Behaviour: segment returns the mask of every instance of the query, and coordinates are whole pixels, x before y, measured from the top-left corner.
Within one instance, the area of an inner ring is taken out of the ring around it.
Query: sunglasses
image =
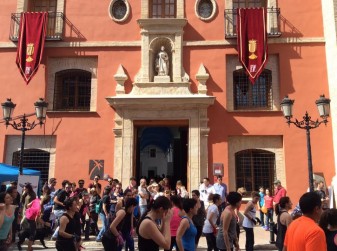
[[[79,183],[79,185],[84,185],[84,183]]]

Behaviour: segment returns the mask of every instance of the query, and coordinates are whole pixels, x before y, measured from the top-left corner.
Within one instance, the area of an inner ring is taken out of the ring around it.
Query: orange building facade
[[[222,0],[173,0],[167,1],[145,0],[103,0],[99,1],[33,0],[4,1],[0,6],[0,83],[2,102],[9,98],[17,104],[13,116],[33,113],[33,104],[40,96],[49,103],[46,124],[27,132],[25,140],[24,166],[41,170],[43,179],[55,177],[60,181],[66,179],[73,181],[83,178],[87,184],[94,174],[107,174],[122,181],[125,186],[131,176],[144,177],[170,176],[173,183],[180,178],[186,184],[189,191],[197,188],[203,177],[221,173],[231,191],[243,186],[249,191],[257,190],[261,186],[272,188],[274,179],[279,179],[287,189],[290,197],[295,201],[308,189],[308,172],[306,138],[305,132],[292,125],[288,127],[280,109],[280,102],[287,95],[294,100],[294,117],[301,120],[307,110],[314,120],[319,117],[315,103],[321,93],[331,98],[328,75],[322,5],[320,0],[308,0],[304,6],[301,0]],[[267,7],[268,59],[265,69],[255,84],[250,84],[238,60],[235,8],[256,7]],[[40,68],[31,82],[26,86],[15,63],[20,15],[14,14],[28,11],[49,11],[47,38]],[[324,176],[328,186],[336,173],[334,155],[333,122],[311,131],[311,142],[314,173]],[[18,165],[21,136],[20,132],[4,125],[0,129],[0,152],[4,163]],[[163,49],[167,57],[165,72],[161,74],[157,56]]]

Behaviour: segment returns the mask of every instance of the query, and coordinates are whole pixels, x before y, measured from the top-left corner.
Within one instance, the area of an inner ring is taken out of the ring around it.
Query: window
[[[23,159],[23,167],[32,169],[40,171],[41,173],[40,179],[42,180],[41,184],[43,184],[48,181],[49,170],[50,154],[49,152],[38,149],[26,149],[24,150]],[[13,152],[12,165],[17,166],[19,166],[20,162],[20,151],[15,151],[17,152]]]
[[[196,15],[202,20],[207,21],[213,18],[216,12],[216,2],[213,0],[197,0],[196,3],[195,7]]]
[[[128,1],[124,0],[112,0],[111,4],[110,2],[109,11],[110,17],[116,22],[121,22],[125,21],[128,17],[130,13],[130,7]]]
[[[234,9],[239,8],[256,7],[266,7],[266,0],[233,0],[233,7]]]
[[[272,90],[271,86],[272,78],[272,72],[266,69],[262,72],[257,80],[252,84],[249,79],[247,74],[245,73],[244,69],[240,69],[233,72],[234,108],[236,110],[242,110],[261,109],[265,109],[272,110]]]
[[[233,0],[233,6],[232,4],[233,10],[233,14],[232,12],[233,18],[232,16],[233,27],[233,31],[235,31],[236,33],[237,27],[237,16],[236,9],[238,8],[242,8],[261,7],[267,7],[267,5],[266,0]]]
[[[151,0],[150,3],[150,17],[153,18],[175,18],[176,16],[176,0]]]
[[[91,85],[91,73],[83,70],[74,69],[76,70],[66,70],[55,73],[55,82],[54,101],[53,106],[54,110],[73,111],[90,111]]]
[[[149,150],[150,158],[156,158],[156,150],[157,149],[153,148]]]
[[[236,179],[236,184],[237,188],[241,187],[245,187],[248,193],[250,193],[253,191],[258,191],[260,186],[271,189],[271,193],[273,189],[274,174],[275,172],[275,154],[271,152],[262,150],[252,149],[248,149],[235,153]]]
[[[29,1],[29,10],[33,12],[49,12],[48,16],[47,35],[47,36],[51,36],[55,33],[56,23],[57,2],[57,0],[32,0],[34,1]]]
[[[36,12],[45,11],[56,12],[57,6],[57,0],[32,0],[34,1],[29,1],[29,9]]]

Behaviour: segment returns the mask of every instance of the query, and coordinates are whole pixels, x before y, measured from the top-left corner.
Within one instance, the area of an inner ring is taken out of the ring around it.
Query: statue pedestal
[[[161,83],[169,83],[170,81],[170,76],[154,76],[154,82]]]

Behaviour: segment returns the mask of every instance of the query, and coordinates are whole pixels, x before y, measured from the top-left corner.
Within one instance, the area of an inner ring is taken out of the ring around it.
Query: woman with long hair
[[[225,250],[233,250],[234,245],[236,250],[240,250],[239,246],[238,239],[236,231],[237,225],[237,217],[235,212],[241,205],[242,197],[240,193],[236,192],[231,192],[227,195],[226,199],[229,205],[224,209],[220,217],[220,222],[219,229],[216,240],[217,248],[222,251]]]
[[[264,202],[265,206],[267,209],[266,217],[265,228],[263,228],[267,231],[269,231],[270,222],[274,221],[273,220],[273,213],[274,209],[273,202],[274,204],[273,197],[274,196],[271,196],[269,188],[266,188],[265,191]]]
[[[170,200],[172,204],[172,217],[170,223],[171,243],[170,249],[164,250],[167,251],[172,250],[175,245],[177,249],[177,251],[179,251],[178,246],[177,248],[176,237],[178,228],[182,219],[181,217],[186,214],[184,213],[182,206],[182,198],[176,195],[170,197]]]
[[[115,219],[112,222],[108,230],[103,234],[102,241],[105,251],[121,251],[123,247],[127,237],[129,236],[133,226],[133,213],[134,209],[137,205],[137,202],[135,198],[128,198],[125,202],[125,207],[117,211]],[[128,246],[129,250],[132,251],[134,250],[134,246],[129,240]]]
[[[187,216],[183,216],[178,229],[177,231],[176,240],[178,247],[180,251],[194,251],[195,249],[195,238],[197,234],[197,229],[193,223],[192,218],[193,216],[197,214],[197,209],[198,211],[199,206],[196,200],[188,198],[183,200],[183,208]]]
[[[76,196],[65,200],[63,204],[64,204],[66,211],[61,217],[60,219],[60,223],[58,235],[57,240],[55,244],[57,251],[76,251],[77,249],[77,244],[79,241],[81,237],[77,235],[76,234],[76,222],[74,218],[75,213],[78,212],[78,205]]]
[[[169,199],[163,196],[159,196],[156,200],[152,201],[149,205],[148,211],[143,215],[137,228],[138,240],[138,245],[139,251],[158,251],[160,247],[166,249],[170,248],[171,241],[170,226],[170,222],[172,215],[171,207],[171,203]],[[159,229],[156,223],[156,220],[161,220],[161,226]]]
[[[89,205],[90,219],[92,219],[92,221],[90,224],[90,234],[95,236],[98,235],[99,231],[97,222],[98,222],[98,209],[99,202],[101,198],[98,194],[95,187],[94,187],[90,189],[90,200]],[[97,212],[96,210],[97,207]]]
[[[25,215],[25,211],[27,208],[28,204],[30,204],[35,198],[36,200],[36,194],[33,189],[32,185],[29,183],[28,183],[24,185],[23,190],[22,196],[21,199],[22,211],[23,209],[22,215]]]
[[[192,193],[192,198],[196,200],[199,205],[199,207],[196,215],[193,216],[192,220],[197,229],[197,234],[195,240],[195,245],[197,248],[199,241],[199,240],[202,234],[202,230],[206,216],[206,212],[204,203],[201,199],[200,201],[200,194],[199,190],[193,190]]]
[[[205,235],[207,243],[207,249],[208,251],[212,251],[213,250],[218,251],[217,247],[216,246],[216,237],[217,231],[216,226],[216,222],[219,216],[219,212],[218,208],[221,204],[222,203],[220,195],[216,194],[210,194],[209,199],[209,200],[212,199],[211,205],[209,207],[208,206],[206,219],[203,228],[203,234]]]
[[[284,237],[285,239],[286,232],[289,225],[292,221],[292,217],[291,216],[288,212],[292,207],[292,203],[289,197],[282,197],[279,202],[279,203],[275,205],[275,213],[277,216],[277,232],[276,245],[279,251],[282,251],[283,249]]]
[[[333,251],[337,250],[337,209],[328,209],[324,211],[323,212],[319,222],[319,226],[324,230],[326,238],[327,246],[327,251]]]
[[[7,251],[12,241],[12,221],[13,223],[15,216],[14,217],[15,206],[11,204],[13,203],[13,199],[10,193],[6,192],[2,192],[1,194],[0,192],[0,250],[3,251]]]

